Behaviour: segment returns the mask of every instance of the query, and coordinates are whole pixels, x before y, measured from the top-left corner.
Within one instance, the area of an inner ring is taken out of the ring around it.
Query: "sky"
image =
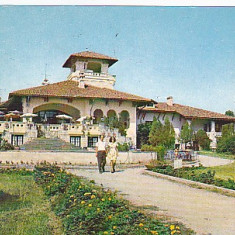
[[[164,102],[168,96],[173,96],[175,103],[187,105],[223,113],[227,110],[235,110],[235,8],[231,7],[129,7],[86,6],[0,6],[0,95],[4,101],[10,92],[16,90],[41,85],[45,75],[45,68],[50,83],[66,80],[69,73],[69,69],[61,67],[70,54],[86,50],[93,51],[118,58],[118,62],[109,68],[109,73],[117,75],[115,89],[153,99],[159,102]]]

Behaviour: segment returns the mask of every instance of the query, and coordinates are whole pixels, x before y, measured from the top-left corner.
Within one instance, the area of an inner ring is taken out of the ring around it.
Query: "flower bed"
[[[116,194],[110,191],[106,191],[100,187],[96,186],[93,181],[88,181],[84,179],[68,173],[58,167],[49,165],[47,166],[37,166],[35,172],[35,181],[42,186],[46,195],[51,199],[52,208],[61,219],[64,227],[65,234],[146,234],[181,234],[181,227],[176,224],[166,224],[146,215],[135,209],[131,209],[131,206],[125,201],[118,198]]]
[[[172,166],[168,165],[161,165],[157,166],[153,166],[155,167],[149,166],[145,166],[151,171],[176,177],[182,178],[190,180],[208,184],[212,184],[216,186],[222,187],[230,189],[235,190],[235,182],[233,179],[229,179],[225,180],[223,179],[215,178],[215,171],[208,170],[207,172],[201,172],[201,170],[205,170],[207,168],[203,167],[186,167],[178,169],[174,169]]]

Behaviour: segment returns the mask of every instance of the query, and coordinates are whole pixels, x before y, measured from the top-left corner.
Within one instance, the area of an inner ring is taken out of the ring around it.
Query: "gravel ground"
[[[163,179],[157,178],[141,174],[145,171],[144,168],[135,168],[133,169],[121,169],[113,174],[106,172],[102,174],[98,173],[97,169],[83,169],[69,170],[74,174],[94,180],[97,184],[101,184],[105,187],[117,190],[128,200],[135,205],[140,206],[147,206],[151,208],[155,208],[157,214],[169,216],[175,220],[180,222],[192,229],[198,234],[202,234],[231,235],[235,234],[235,198],[221,195],[201,189],[192,188],[189,186],[180,184]]]
[[[221,158],[217,157],[212,157],[203,155],[199,155],[198,157],[200,162],[203,166],[208,167],[223,165],[229,164],[233,162],[235,160]]]

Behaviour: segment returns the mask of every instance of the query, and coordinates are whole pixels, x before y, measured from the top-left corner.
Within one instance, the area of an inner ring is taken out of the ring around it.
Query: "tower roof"
[[[71,54],[64,64],[63,67],[65,67],[70,68],[72,64],[77,60],[75,59],[81,58],[92,59],[96,59],[107,60],[108,64],[109,62],[109,67],[118,61],[118,59],[104,55],[99,53],[87,51],[82,51],[84,52],[75,53]]]

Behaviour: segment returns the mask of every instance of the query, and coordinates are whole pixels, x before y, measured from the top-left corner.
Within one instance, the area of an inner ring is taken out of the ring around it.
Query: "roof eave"
[[[73,55],[70,55],[69,57],[63,65],[62,67],[66,68],[70,68],[71,66],[71,60],[74,58],[82,58],[87,59],[85,58],[90,59],[96,59],[92,57],[85,57]],[[109,62],[109,67],[111,66],[119,60],[117,59],[102,59],[100,60],[105,60]],[[98,57],[97,59],[99,59]]]

